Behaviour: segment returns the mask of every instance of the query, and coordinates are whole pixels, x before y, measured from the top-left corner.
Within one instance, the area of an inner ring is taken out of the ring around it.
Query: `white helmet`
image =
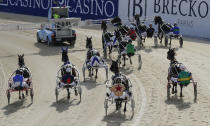
[[[70,73],[71,72],[71,68],[69,66],[66,70],[66,72]]]
[[[181,66],[179,66],[182,71],[183,71],[187,68],[182,64],[179,65]]]
[[[93,55],[97,55],[98,51],[94,49],[93,48],[92,53]]]
[[[72,65],[70,64],[68,64],[64,67],[66,68],[66,72],[71,72]]]

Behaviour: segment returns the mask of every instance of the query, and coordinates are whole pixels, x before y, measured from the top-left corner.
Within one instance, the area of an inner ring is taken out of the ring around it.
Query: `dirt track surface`
[[[81,82],[83,92],[82,101],[79,103],[79,97],[74,96],[74,93],[71,94],[71,100],[67,100],[65,90],[60,94],[58,103],[55,102],[55,94],[54,92],[57,72],[62,64],[61,59],[61,47],[68,46],[64,44],[58,44],[52,48],[43,43],[37,43],[35,35],[36,31],[5,31],[0,33],[0,109],[0,126],[7,126],[81,126],[125,126],[129,125],[154,126],[206,126],[210,125],[210,84],[210,42],[200,40],[185,38],[184,48],[177,48],[177,60],[184,63],[193,74],[194,79],[198,82],[198,99],[195,104],[192,84],[183,89],[184,97],[180,99],[179,95],[173,97],[168,101],[166,96],[167,72],[169,62],[166,58],[166,53],[169,49],[164,47],[153,48],[153,39],[146,40],[146,48],[137,52],[142,55],[143,65],[141,71],[137,70],[138,66],[137,57],[133,57],[133,65],[128,64],[125,68],[121,69],[121,72],[127,75],[133,83],[134,96],[136,103],[135,113],[132,119],[130,105],[125,116],[122,112],[116,112],[114,105],[109,108],[108,117],[105,117],[104,105],[105,93],[106,89],[104,84],[105,78],[105,74],[104,70],[99,70],[99,77],[97,81],[89,80],[85,83]],[[5,94],[7,87],[7,81],[10,75],[17,67],[17,54],[24,53],[26,66],[31,70],[33,77],[34,91],[35,95],[33,104],[31,104],[29,96],[24,100],[18,100],[18,93],[12,93],[11,105],[7,105],[7,99]],[[97,48],[102,54],[101,45],[101,31],[97,30],[80,29],[76,29],[78,36],[77,42],[74,48],[69,48],[69,57],[71,62],[76,65],[81,75],[80,79],[83,80],[81,69],[85,59],[86,50],[85,47],[85,35],[93,37],[94,48]],[[178,47],[178,41],[174,40],[172,44],[174,47]],[[112,74],[110,71],[109,78]],[[106,61],[110,64],[110,60]]]

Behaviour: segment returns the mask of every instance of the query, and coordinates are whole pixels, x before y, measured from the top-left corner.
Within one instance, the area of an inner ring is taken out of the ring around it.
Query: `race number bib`
[[[115,95],[116,96],[122,96],[125,89],[125,86],[122,84],[116,84],[112,86],[111,90]]]

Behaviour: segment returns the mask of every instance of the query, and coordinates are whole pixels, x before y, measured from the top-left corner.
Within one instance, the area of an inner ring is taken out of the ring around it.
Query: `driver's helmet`
[[[116,85],[117,84],[122,83],[122,79],[119,77],[118,76],[115,80]]]
[[[71,64],[68,64],[64,67],[66,68],[66,72],[69,73],[71,72],[72,66]]]
[[[94,49],[93,48],[92,53],[93,56],[98,54],[98,51]]]
[[[16,71],[16,75],[19,74],[19,75],[23,75],[23,70],[21,69],[17,69]]]
[[[180,64],[179,68],[181,68],[179,69],[183,71],[186,70],[186,67],[182,64]]]
[[[149,24],[149,27],[152,28],[154,26],[151,24]]]
[[[135,30],[135,27],[132,25],[130,25],[130,29],[133,30]]]
[[[174,23],[174,26],[177,26],[177,23]]]

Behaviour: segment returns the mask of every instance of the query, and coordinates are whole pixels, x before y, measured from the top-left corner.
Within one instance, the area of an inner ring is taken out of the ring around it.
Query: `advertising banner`
[[[81,20],[88,19],[105,19],[114,17],[118,15],[118,0],[56,0],[59,5],[64,6],[69,6],[69,12],[70,17],[80,17],[83,19]],[[53,6],[57,6],[55,4],[55,0],[0,0],[0,11],[15,13],[30,15],[47,17],[48,15],[48,9]]]
[[[210,14],[209,10],[210,4],[210,0],[122,0],[119,4],[119,16],[124,19],[132,19],[133,15],[137,14],[141,14],[141,19],[152,19],[153,17],[157,15],[162,16],[165,22],[171,23],[172,24],[177,23],[179,26],[182,34],[197,37],[210,38]]]

